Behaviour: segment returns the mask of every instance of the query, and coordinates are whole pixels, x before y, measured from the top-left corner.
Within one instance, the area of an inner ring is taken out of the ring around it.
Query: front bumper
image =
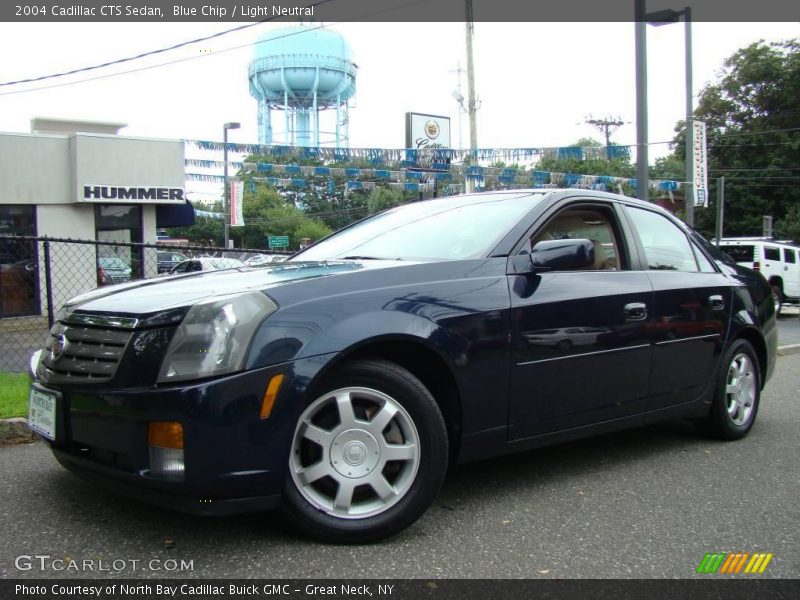
[[[61,464],[79,475],[110,489],[150,503],[194,514],[225,514],[270,509],[278,503],[285,479],[292,436],[308,386],[332,355],[294,361],[197,383],[187,382],[181,385],[118,390],[60,386],[56,410],[56,439],[49,444]],[[181,482],[152,475],[149,462],[148,424],[155,421],[173,421],[183,424],[185,476]],[[270,418],[260,419],[261,402],[271,376],[282,373],[285,377]]]
[[[80,477],[104,489],[154,505],[189,514],[209,516],[217,516],[269,510],[278,506],[281,498],[280,494],[237,498],[215,498],[186,495],[174,489],[157,489],[144,485],[140,477],[135,474],[121,473],[117,470],[81,458],[52,446],[52,451],[59,463]]]

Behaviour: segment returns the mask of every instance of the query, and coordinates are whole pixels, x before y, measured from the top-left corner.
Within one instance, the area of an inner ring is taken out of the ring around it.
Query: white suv
[[[721,249],[739,264],[753,269],[762,273],[772,288],[776,306],[776,310],[779,314],[784,301],[797,302],[800,297],[800,247],[792,245],[788,242],[774,240],[766,238],[723,238],[720,245]]]

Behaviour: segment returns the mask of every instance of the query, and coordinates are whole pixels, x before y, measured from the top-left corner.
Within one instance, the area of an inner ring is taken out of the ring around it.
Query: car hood
[[[370,268],[380,268],[410,263],[394,261],[372,260],[360,261],[295,262],[277,264],[266,267],[242,267],[234,269],[176,275],[132,282],[92,290],[70,300],[67,305],[73,310],[90,313],[104,313],[141,315],[191,305],[208,298],[246,291],[261,290],[306,279],[339,275]]]

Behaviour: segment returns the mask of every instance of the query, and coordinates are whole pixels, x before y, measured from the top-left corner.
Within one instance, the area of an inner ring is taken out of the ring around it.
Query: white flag
[[[695,120],[693,123],[693,158],[692,179],[694,198],[694,205],[699,206],[708,207],[708,192],[707,161],[706,126],[704,122]]]
[[[244,181],[234,181],[229,185],[230,193],[230,226],[244,226],[243,210],[242,206],[243,202],[243,195]]]

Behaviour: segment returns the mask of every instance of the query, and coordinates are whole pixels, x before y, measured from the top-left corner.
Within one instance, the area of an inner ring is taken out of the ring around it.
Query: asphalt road
[[[403,578],[438,577],[497,578],[690,578],[707,551],[773,552],[775,557],[762,577],[800,577],[800,446],[797,433],[800,428],[800,353],[779,358],[775,377],[769,382],[755,427],[744,441],[725,443],[698,438],[687,423],[670,424],[603,436],[452,469],[437,503],[412,528],[378,545],[347,547],[316,544],[296,534],[278,513],[219,518],[191,517],[151,507],[98,490],[59,467],[43,443],[0,448],[0,577],[74,577],[109,576],[109,572],[39,570],[19,571],[13,566],[18,555],[48,555],[54,559],[128,561],[114,576],[140,577]],[[168,559],[192,561],[193,569],[180,572],[141,570],[153,558],[165,569],[174,566]]]
[[[800,318],[798,318],[798,307],[796,305],[784,307],[781,318],[778,321],[778,337],[780,346],[793,345],[800,344]]]

